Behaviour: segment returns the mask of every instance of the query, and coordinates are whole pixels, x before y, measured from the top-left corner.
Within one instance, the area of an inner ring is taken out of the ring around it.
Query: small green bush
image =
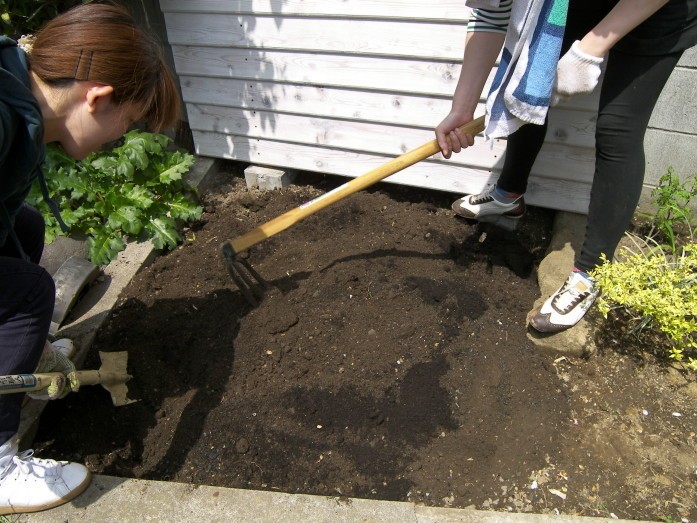
[[[691,207],[692,200],[697,194],[697,176],[693,176],[683,181],[675,174],[673,168],[669,167],[666,173],[661,177],[657,186],[652,192],[653,201],[657,208],[656,214],[650,215],[655,227],[666,241],[662,246],[674,254],[678,246],[677,241],[681,234],[688,239],[693,238],[693,211]]]
[[[619,260],[609,264],[603,257],[603,265],[591,272],[601,292],[597,301],[598,309],[606,318],[611,310],[620,309],[631,324],[630,331],[640,337],[648,338],[647,332],[659,333],[652,341],[658,340],[659,346],[654,347],[654,352],[685,363],[688,368],[697,371],[697,244],[694,240],[693,213],[690,205],[693,197],[697,195],[697,176],[693,176],[682,182],[670,167],[660,179],[659,184],[652,192],[657,210],[655,214],[647,216],[652,220],[651,230],[643,237],[629,235],[637,249],[636,253],[627,247],[619,250]]]
[[[682,255],[669,258],[662,256],[660,251],[629,254],[627,250],[622,250],[626,257],[622,262],[605,263],[591,272],[602,292],[596,302],[599,310],[605,317],[613,308],[623,308],[634,324],[632,331],[641,337],[642,331],[649,329],[661,332],[666,345],[654,348],[675,361],[684,361],[691,370],[697,370],[697,244],[690,244],[684,248]]]
[[[111,150],[91,154],[83,161],[75,162],[56,146],[48,146],[44,172],[50,195],[59,205],[61,216],[72,233],[81,233],[88,237],[89,256],[92,262],[104,266],[125,247],[124,237],[152,239],[157,249],[171,249],[181,242],[178,225],[198,220],[203,209],[185,195],[187,188],[182,178],[194,161],[193,156],[183,151],[167,149],[171,140],[165,135],[131,131],[124,136],[122,145]],[[50,243],[62,232],[60,226],[44,201],[37,181],[33,186],[27,202],[41,211],[46,222],[46,242]]]

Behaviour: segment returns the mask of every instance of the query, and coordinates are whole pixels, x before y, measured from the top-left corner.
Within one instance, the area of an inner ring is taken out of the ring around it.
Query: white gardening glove
[[[565,55],[558,62],[555,81],[551,101],[552,107],[574,95],[591,93],[597,85],[601,72],[601,68],[604,58],[591,55],[586,53],[579,48],[580,41],[576,40]]]
[[[71,381],[69,375],[75,372],[76,368],[72,361],[52,345],[47,342],[36,369],[35,373],[39,374],[44,373],[59,373],[61,374],[52,380],[49,386],[39,390],[28,393],[28,396],[35,399],[47,400],[60,399],[64,397],[72,391],[75,385]]]

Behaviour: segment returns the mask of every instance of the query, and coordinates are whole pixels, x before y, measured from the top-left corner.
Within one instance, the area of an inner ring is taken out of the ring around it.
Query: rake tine
[[[247,302],[254,307],[258,306],[259,301],[255,295],[253,288],[244,280],[233,265],[228,263],[227,267],[229,274],[235,283],[242,293]]]
[[[257,306],[263,295],[263,290],[271,288],[271,285],[263,279],[259,273],[255,270],[247,260],[237,258],[231,246],[226,242],[223,246],[222,251],[225,258],[227,270],[234,282],[239,288],[246,300],[253,306]]]
[[[272,288],[273,286],[264,279],[251,265],[248,260],[244,259],[237,259],[235,264],[238,264],[245,268],[248,273],[252,275],[253,279],[259,284],[260,284],[263,289],[267,290]]]

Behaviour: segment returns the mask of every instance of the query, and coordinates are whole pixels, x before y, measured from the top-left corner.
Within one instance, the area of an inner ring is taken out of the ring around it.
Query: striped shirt
[[[468,31],[480,31],[506,33],[509,22],[513,0],[501,0],[498,8],[476,8],[471,10],[468,26]]]

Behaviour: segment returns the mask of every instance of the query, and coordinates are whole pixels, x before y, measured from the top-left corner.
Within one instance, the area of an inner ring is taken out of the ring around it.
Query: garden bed
[[[124,407],[111,406],[108,394],[99,387],[87,388],[47,407],[34,445],[43,456],[84,461],[93,472],[109,475],[331,496],[411,501],[431,505],[643,519],[697,519],[696,383],[693,377],[649,360],[643,362],[615,350],[617,338],[605,331],[600,354],[583,361],[538,352],[526,336],[526,314],[540,294],[534,272],[550,241],[552,212],[531,208],[515,233],[455,218],[449,207],[454,195],[384,184],[349,197],[250,249],[250,263],[275,286],[258,307],[249,307],[226,273],[219,245],[325,192],[346,180],[305,173],[292,188],[270,193],[247,189],[232,163],[218,173],[201,222],[187,232],[184,244],[143,270],[125,290],[111,318],[99,334],[84,366],[98,367],[98,351],[129,351],[130,396],[140,401]]]

